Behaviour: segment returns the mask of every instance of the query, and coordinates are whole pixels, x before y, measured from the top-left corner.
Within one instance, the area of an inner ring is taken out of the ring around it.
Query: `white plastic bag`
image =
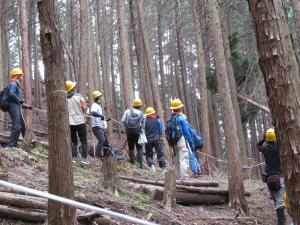
[[[143,145],[143,144],[147,143],[147,139],[145,134],[144,131],[145,130],[142,130],[139,136],[138,143],[139,145]]]

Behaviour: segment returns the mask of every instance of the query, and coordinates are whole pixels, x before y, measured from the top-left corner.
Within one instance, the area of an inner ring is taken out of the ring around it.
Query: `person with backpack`
[[[139,137],[142,131],[144,124],[144,115],[142,111],[141,110],[142,105],[143,107],[143,102],[139,99],[135,99],[132,103],[132,107],[131,107],[125,111],[122,117],[121,121],[125,126],[127,136],[127,140],[129,148],[129,161],[132,165],[133,164],[135,160],[135,155],[134,150],[135,146],[137,150],[137,160],[140,165],[140,168],[143,168],[143,152],[142,145],[138,143]]]
[[[284,225],[286,221],[285,212],[284,202],[284,198],[285,188],[283,175],[281,166],[279,146],[276,140],[276,134],[274,129],[268,129],[265,134],[263,139],[257,143],[257,149],[263,154],[265,161],[266,166],[265,169],[265,174],[263,174],[263,180],[267,183],[271,196],[274,201],[277,215],[277,225]]]
[[[1,107],[2,110],[7,111],[8,111],[12,121],[12,123],[10,139],[9,143],[6,149],[15,149],[17,146],[17,142],[21,133],[22,133],[23,138],[25,136],[26,128],[25,122],[22,113],[22,108],[32,110],[32,106],[27,105],[22,99],[22,95],[21,84],[23,75],[23,71],[19,68],[14,68],[10,73],[10,82],[6,89],[4,91],[4,95],[5,95],[2,104],[0,104],[6,107]]]
[[[99,91],[95,91],[92,93],[92,97],[94,101],[91,108],[92,122],[92,131],[96,138],[97,138],[98,142],[95,154],[95,158],[96,160],[100,160],[100,158],[104,156],[102,149],[104,147],[108,148],[108,142],[107,137],[105,133],[105,129],[107,129],[107,123],[110,119],[111,118],[106,118],[104,117],[101,105],[102,97],[103,99],[103,94]]]
[[[67,99],[69,115],[69,124],[71,133],[72,151],[72,162],[76,164],[78,154],[77,149],[78,140],[77,135],[78,134],[81,143],[82,153],[82,158],[81,163],[86,165],[90,164],[87,158],[88,148],[87,136],[87,132],[84,115],[87,111],[87,107],[84,99],[80,94],[76,92],[75,87],[76,89],[76,82],[68,81],[66,81]]]
[[[145,124],[145,133],[147,140],[147,142],[145,146],[146,148],[146,160],[148,165],[154,172],[156,171],[155,167],[155,163],[153,159],[153,148],[155,148],[156,153],[160,168],[164,169],[166,168],[166,164],[160,138],[162,134],[162,125],[161,120],[157,118],[155,114],[156,112],[153,107],[148,107],[145,111],[145,117],[146,115]]]
[[[182,113],[182,109],[184,105],[182,103],[180,99],[174,99],[171,103],[170,109],[173,111],[167,122],[166,131],[166,137],[168,142],[173,149],[174,153],[174,161],[176,173],[176,177],[181,180],[185,180],[188,178],[189,164],[189,149],[193,149],[195,148],[189,128],[189,124],[186,119],[186,118]]]

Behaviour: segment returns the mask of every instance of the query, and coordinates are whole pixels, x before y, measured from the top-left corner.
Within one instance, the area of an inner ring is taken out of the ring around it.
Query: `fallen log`
[[[188,205],[197,205],[201,204],[214,205],[226,204],[228,201],[228,196],[224,195],[212,194],[206,194],[192,193],[180,191],[176,191],[175,196],[176,194],[176,202],[177,204]],[[157,189],[156,189],[152,192],[151,199],[153,200],[163,201],[163,190]]]
[[[101,215],[97,213],[91,212],[83,214],[77,216],[76,218],[79,223],[82,224],[91,224],[91,222],[92,222],[97,218],[101,217]]]
[[[45,222],[47,214],[43,212],[24,211],[26,210],[24,210],[15,208],[3,205],[0,205],[0,217],[8,218],[11,219],[20,220],[28,222],[37,223],[41,223]]]
[[[218,182],[208,181],[176,181],[176,187],[186,186],[201,187],[218,187],[219,185],[219,183]],[[148,180],[138,179],[131,177],[119,176],[120,179],[125,180],[126,180],[137,183],[154,185],[163,187],[164,186],[164,182],[162,181],[152,181]]]
[[[0,204],[14,207],[22,208],[37,209],[46,210],[47,208],[47,201],[46,199],[30,196],[23,195],[12,193],[0,192]]]

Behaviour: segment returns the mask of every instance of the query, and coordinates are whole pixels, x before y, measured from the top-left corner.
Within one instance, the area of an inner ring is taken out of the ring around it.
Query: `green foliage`
[[[212,92],[217,93],[217,81],[215,71],[216,70],[209,65],[206,65],[206,74],[207,88],[212,91]]]

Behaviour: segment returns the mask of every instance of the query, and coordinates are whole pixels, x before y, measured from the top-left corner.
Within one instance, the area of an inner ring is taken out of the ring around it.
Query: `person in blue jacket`
[[[8,104],[9,106],[8,111],[12,121],[12,123],[10,139],[9,143],[6,149],[13,149],[17,147],[17,142],[21,133],[22,133],[23,138],[25,136],[26,128],[24,119],[22,113],[21,108],[30,109],[32,109],[32,106],[27,105],[22,99],[21,95],[22,97],[21,83],[23,75],[23,71],[19,68],[16,68],[11,71],[10,76],[10,82],[6,90],[6,94],[8,99]]]

